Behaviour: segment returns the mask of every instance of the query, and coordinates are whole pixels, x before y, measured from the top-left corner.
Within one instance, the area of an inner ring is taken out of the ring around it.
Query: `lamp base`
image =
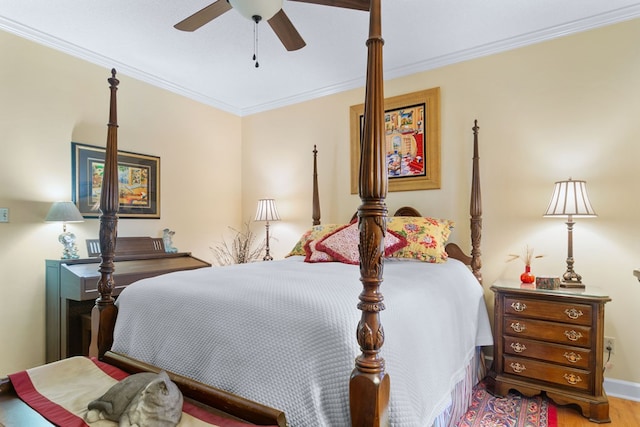
[[[572,288],[576,289],[585,288],[585,286],[583,283],[579,282],[561,282],[559,286],[561,287],[559,288]]]
[[[76,236],[73,233],[64,231],[61,235],[60,233],[58,240],[64,246],[64,250],[61,259],[78,259],[79,257],[78,253],[78,249],[75,243]]]
[[[561,284],[560,282],[560,287],[567,288],[585,288],[585,286],[582,282],[582,277],[573,270],[573,258],[569,257],[567,261],[567,267],[568,265],[567,271],[563,274]]]

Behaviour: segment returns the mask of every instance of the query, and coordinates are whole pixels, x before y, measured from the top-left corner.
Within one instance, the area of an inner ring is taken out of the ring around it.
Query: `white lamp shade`
[[[62,222],[66,223],[77,222],[83,222],[84,220],[76,205],[72,202],[55,202],[51,207],[46,217],[45,221],[50,222]]]
[[[270,20],[282,7],[283,0],[228,0],[232,7],[245,17],[248,19],[253,20],[253,16],[258,16],[262,18],[262,20]]]
[[[544,216],[546,217],[557,216],[593,217],[597,216],[591,205],[587,194],[585,181],[577,180],[572,180],[570,177],[569,180],[556,182],[551,200]]]
[[[255,221],[276,221],[280,220],[274,199],[260,199],[258,202],[257,210],[255,218]]]

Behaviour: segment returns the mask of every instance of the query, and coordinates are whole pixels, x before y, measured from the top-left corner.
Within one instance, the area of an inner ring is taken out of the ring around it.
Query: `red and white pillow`
[[[337,229],[344,227],[344,224],[325,224],[314,226],[303,234],[300,239],[289,253],[284,257],[297,256],[306,256],[305,245],[309,242],[314,240],[318,240]]]
[[[359,230],[357,221],[337,229],[317,240],[310,240],[305,243],[305,262],[331,262],[336,261],[349,264],[359,264]],[[387,230],[385,237],[385,256],[390,256],[395,252],[405,247],[408,243],[405,237],[391,230]]]

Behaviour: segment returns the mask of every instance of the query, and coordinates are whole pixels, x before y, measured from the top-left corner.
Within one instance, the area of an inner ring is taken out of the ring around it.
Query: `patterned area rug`
[[[468,410],[456,427],[557,427],[557,414],[555,405],[545,397],[537,396],[529,398],[512,391],[505,397],[497,397],[490,394],[486,389],[486,385],[483,380],[473,389],[473,400]]]

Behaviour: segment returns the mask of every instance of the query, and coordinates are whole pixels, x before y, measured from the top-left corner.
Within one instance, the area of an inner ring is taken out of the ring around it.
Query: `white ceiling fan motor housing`
[[[232,7],[238,11],[242,15],[248,19],[254,20],[253,16],[258,16],[262,18],[262,20],[268,20],[274,16],[282,7],[283,0],[228,0]]]

